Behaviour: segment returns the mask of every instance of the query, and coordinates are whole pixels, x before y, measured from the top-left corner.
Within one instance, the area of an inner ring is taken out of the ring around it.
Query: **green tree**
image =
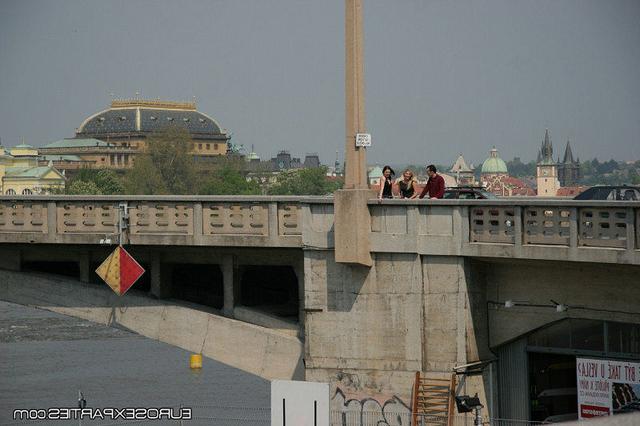
[[[523,163],[519,157],[515,157],[513,160],[506,162],[507,168],[511,176],[518,177],[522,177],[535,176],[536,172],[536,161],[531,161],[527,163]]]
[[[137,157],[134,166],[126,175],[125,187],[128,194],[174,194],[179,195],[196,193],[198,186],[198,177],[193,159],[189,152],[191,144],[190,135],[187,130],[177,127],[169,127],[151,136],[147,141],[147,147],[145,152]]]
[[[88,182],[90,181],[94,181],[98,171],[97,169],[93,169],[85,167],[78,170],[71,180],[71,182],[76,181],[76,180]]]
[[[124,187],[122,181],[115,171],[107,169],[98,169],[82,168],[75,175],[67,181],[65,190],[56,193],[75,195],[76,194],[91,195],[91,194],[100,195],[116,195],[124,193]]]
[[[95,179],[93,180],[102,193],[106,195],[119,195],[124,193],[124,186],[120,177],[116,173],[115,171],[108,169],[100,169],[95,176]]]
[[[247,180],[240,171],[239,168],[232,163],[226,162],[212,173],[208,177],[201,186],[199,193],[205,195],[253,195],[261,193],[260,187],[257,182]]]
[[[125,176],[125,191],[127,194],[150,195],[169,194],[170,192],[165,183],[161,174],[157,168],[153,163],[150,157],[146,155],[139,155],[133,167]]]
[[[327,167],[320,167],[318,168],[312,168],[298,169],[281,172],[278,176],[277,181],[267,192],[271,195],[327,195],[342,187],[342,181],[334,181],[327,179],[326,173]]]
[[[66,193],[70,195],[102,195],[102,193],[98,187],[94,182],[90,181],[78,180],[74,180],[66,189]]]

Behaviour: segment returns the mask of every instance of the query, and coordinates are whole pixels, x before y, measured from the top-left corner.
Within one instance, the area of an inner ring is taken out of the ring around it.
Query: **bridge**
[[[333,197],[186,196],[94,196],[81,198],[70,196],[48,196],[14,197],[0,196],[0,230],[4,243],[105,245],[119,243],[137,246],[196,246],[302,248],[315,247],[329,249],[334,247],[333,230]],[[369,200],[371,252],[415,253],[425,255],[444,255],[578,261],[611,263],[640,264],[639,202],[584,201],[522,198],[505,200]]]
[[[640,203],[544,199],[458,200],[369,200],[366,211],[341,219],[366,228],[372,266],[336,261],[336,244],[342,244],[332,197],[42,196],[2,196],[0,206],[0,298],[33,305],[105,323],[118,324],[148,336],[195,351],[267,378],[299,378],[330,382],[337,394],[384,395],[409,403],[416,370],[445,377],[455,370],[461,373],[460,393],[478,393],[491,414],[527,419],[529,371],[521,366],[538,364],[543,356],[602,356],[627,359],[640,357],[640,343],[633,334],[640,325],[638,279],[640,268]],[[132,292],[119,299],[98,282],[92,271],[120,241],[148,271]],[[63,278],[41,272],[67,274]]]

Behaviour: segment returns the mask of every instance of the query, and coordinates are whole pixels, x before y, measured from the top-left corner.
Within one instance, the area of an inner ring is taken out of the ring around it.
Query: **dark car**
[[[497,198],[494,194],[487,191],[483,188],[479,187],[450,187],[445,189],[443,199],[493,199]]]
[[[573,198],[576,200],[600,200],[623,201],[640,201],[640,187],[623,185],[625,186],[595,186],[588,189]]]

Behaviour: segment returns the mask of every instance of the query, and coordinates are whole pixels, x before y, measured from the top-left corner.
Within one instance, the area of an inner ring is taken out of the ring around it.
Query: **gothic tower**
[[[544,138],[540,149],[538,153],[538,159],[536,172],[537,188],[537,196],[543,196],[552,197],[556,196],[558,188],[560,187],[558,179],[558,169],[557,164],[553,160],[553,149],[548,130],[546,128]]]
[[[574,160],[574,159],[569,140],[567,140],[563,161],[558,164],[558,175],[560,183],[562,187],[571,186],[575,186],[580,178],[580,165],[579,160]]]

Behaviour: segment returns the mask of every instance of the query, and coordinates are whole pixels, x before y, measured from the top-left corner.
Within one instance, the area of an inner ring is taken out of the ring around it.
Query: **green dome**
[[[497,153],[497,149],[494,147],[490,152],[490,157],[485,160],[482,165],[481,173],[486,173],[491,174],[502,173],[507,174],[508,170],[505,162],[499,157]]]

